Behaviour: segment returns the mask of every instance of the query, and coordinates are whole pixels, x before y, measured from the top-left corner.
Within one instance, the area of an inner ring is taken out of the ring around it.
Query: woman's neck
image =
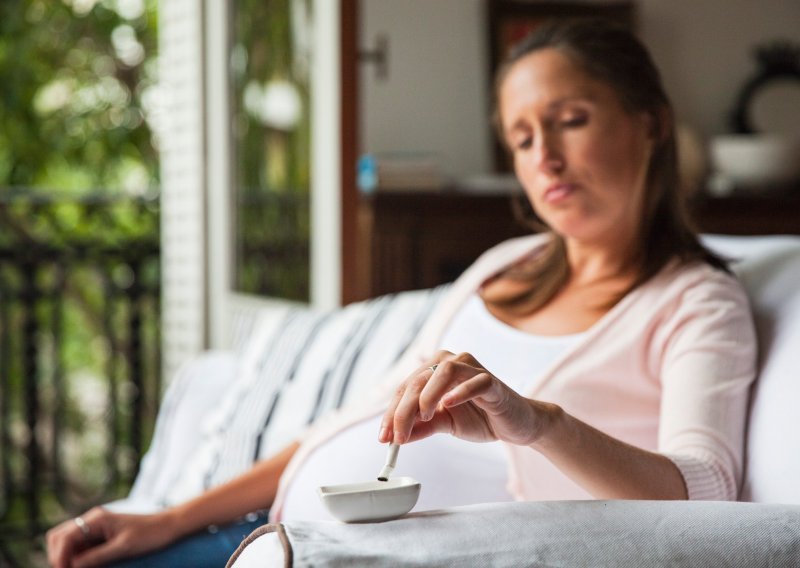
[[[570,276],[570,281],[578,285],[595,283],[618,278],[628,279],[637,272],[640,265],[640,255],[634,239],[616,239],[607,243],[585,243],[574,240],[565,240],[567,262],[569,266]]]

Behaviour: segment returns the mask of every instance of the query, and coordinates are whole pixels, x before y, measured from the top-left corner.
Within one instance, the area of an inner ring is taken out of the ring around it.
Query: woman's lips
[[[575,187],[573,184],[565,183],[559,183],[550,186],[545,192],[542,199],[547,203],[552,204],[556,204],[566,199],[575,191]]]

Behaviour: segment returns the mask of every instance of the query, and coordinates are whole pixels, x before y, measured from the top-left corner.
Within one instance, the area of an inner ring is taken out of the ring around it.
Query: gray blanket
[[[592,501],[488,504],[417,513],[393,521],[369,524],[344,524],[336,522],[291,522],[259,528],[242,545],[227,565],[236,568],[295,567],[414,566],[572,567],[589,566],[638,567],[642,566],[773,567],[800,566],[800,505],[712,502]]]

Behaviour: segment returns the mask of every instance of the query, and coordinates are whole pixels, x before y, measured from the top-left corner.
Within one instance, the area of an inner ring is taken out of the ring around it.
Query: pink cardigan
[[[663,453],[677,465],[685,480],[690,499],[735,500],[742,477],[743,445],[749,389],[756,372],[756,337],[745,292],[733,277],[703,264],[671,265],[627,295],[587,331],[582,341],[557,360],[526,396],[556,403],[568,413],[610,435],[638,447]],[[434,356],[443,332],[464,301],[489,277],[541,246],[547,237],[538,235],[509,240],[485,252],[453,285],[404,356],[390,369],[380,386],[353,405],[327,416],[310,429],[283,475],[271,513],[273,522],[280,519],[285,492],[296,472],[313,449],[350,425],[382,413],[396,386],[414,369]],[[539,453],[527,447],[509,446],[509,491],[520,500],[583,499],[592,497],[564,475]]]

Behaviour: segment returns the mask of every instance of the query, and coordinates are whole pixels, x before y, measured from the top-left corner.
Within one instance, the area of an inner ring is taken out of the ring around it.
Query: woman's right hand
[[[96,507],[81,516],[89,532],[86,532],[72,519],[63,522],[47,532],[46,537],[48,562],[54,568],[88,568],[103,565],[111,561],[138,555],[163,547],[175,539],[169,523],[162,515],[138,515],[114,513],[101,507]]]
[[[559,410],[555,405],[529,399],[518,394],[491,373],[469,353],[455,354],[442,350],[431,360],[411,374],[398,388],[384,415],[378,439],[384,443],[393,442],[401,444],[418,440],[439,433],[448,433],[461,439],[476,442],[500,440],[517,445],[531,445],[541,437]]]

